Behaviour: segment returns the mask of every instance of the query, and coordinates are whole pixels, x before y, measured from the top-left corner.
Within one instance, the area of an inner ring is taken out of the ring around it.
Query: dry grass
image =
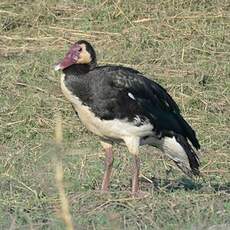
[[[64,176],[63,165],[62,161],[61,156],[63,152],[62,150],[63,134],[62,122],[62,118],[61,114],[57,114],[56,116],[55,133],[55,141],[57,149],[56,152],[54,159],[55,174],[56,184],[58,190],[60,202],[60,209],[61,207],[60,215],[64,222],[67,230],[72,230],[74,229],[72,221],[72,219],[69,208],[69,203],[65,193],[64,179],[63,176]]]
[[[229,203],[230,179],[229,133],[230,129],[230,64],[230,39],[229,13],[230,7],[228,1],[195,0],[157,1],[112,1],[108,0],[62,1],[51,0],[47,1],[29,1],[2,0],[0,4],[0,71],[1,75],[0,82],[0,153],[0,180],[0,222],[1,229],[61,229],[66,228],[57,214],[60,200],[55,181],[52,160],[58,150],[53,140],[53,132],[55,125],[54,114],[62,112],[64,130],[62,161],[63,165],[65,194],[69,201],[73,224],[78,229],[206,229],[212,226],[229,228],[230,207]],[[166,159],[155,149],[148,147],[142,148],[142,188],[152,194],[149,198],[142,200],[132,200],[127,193],[130,188],[130,157],[124,147],[115,146],[116,157],[111,190],[111,196],[103,197],[95,191],[100,187],[103,168],[103,154],[97,138],[91,134],[82,126],[59,89],[59,75],[53,72],[52,67],[63,55],[69,44],[79,39],[86,39],[93,43],[96,48],[100,64],[110,63],[131,66],[141,71],[165,86],[178,103],[184,115],[197,131],[202,147],[202,166],[203,180],[193,182],[186,178]]]

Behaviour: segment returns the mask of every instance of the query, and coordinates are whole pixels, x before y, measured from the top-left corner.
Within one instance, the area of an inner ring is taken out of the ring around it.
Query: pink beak
[[[68,52],[64,58],[64,59],[54,66],[54,69],[57,70],[63,70],[76,63],[76,62],[79,57],[80,51],[79,51],[81,47],[77,43],[73,45]]]
[[[75,60],[70,58],[67,56],[63,59],[63,60],[54,66],[54,68],[57,72],[57,70],[62,70],[72,65],[76,62]]]

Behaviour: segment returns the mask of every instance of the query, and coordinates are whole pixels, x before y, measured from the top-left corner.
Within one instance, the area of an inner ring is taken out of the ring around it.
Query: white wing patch
[[[141,120],[139,116],[138,115],[134,117],[134,123],[136,124],[140,124],[141,122]]]
[[[129,92],[128,95],[128,96],[134,100],[136,100],[133,94]]]
[[[163,139],[162,148],[165,153],[172,159],[177,162],[181,162],[186,165],[187,168],[191,168],[190,167],[187,155],[182,146],[176,141],[175,137],[166,137],[164,138]]]

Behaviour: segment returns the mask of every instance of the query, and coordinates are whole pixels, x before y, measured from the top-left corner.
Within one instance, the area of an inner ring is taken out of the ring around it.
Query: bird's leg
[[[133,171],[132,186],[132,194],[134,197],[138,196],[139,192],[140,194],[139,184],[139,180],[140,164],[140,159],[138,155],[134,155],[133,167]]]
[[[140,138],[131,136],[132,137],[126,137],[124,140],[128,149],[131,154],[133,154],[133,167],[132,190],[132,196],[135,197],[142,198],[146,196],[146,193],[140,191],[139,184],[140,163],[139,152]]]
[[[102,186],[101,188],[102,192],[108,192],[109,190],[109,184],[110,178],[112,171],[113,160],[112,147],[111,145],[106,143],[107,144],[103,143],[103,145],[105,152],[105,170],[103,179]]]

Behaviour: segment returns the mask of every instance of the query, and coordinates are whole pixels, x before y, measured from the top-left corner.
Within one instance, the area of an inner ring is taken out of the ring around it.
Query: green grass
[[[224,0],[186,1],[179,0],[173,1],[156,0],[126,1],[95,0],[67,1],[57,0],[41,1],[9,0],[2,0],[0,4],[0,76],[0,202],[0,229],[65,229],[59,214],[59,199],[54,177],[54,168],[52,159],[56,149],[53,139],[55,114],[61,111],[64,121],[64,146],[62,153],[64,167],[65,187],[74,224],[76,229],[207,229],[212,226],[225,229],[230,228],[230,157],[229,153],[230,113],[230,47],[229,2]],[[143,146],[141,158],[142,162],[141,173],[146,177],[152,179],[152,184],[140,177],[142,189],[150,193],[148,198],[141,200],[130,199],[131,157],[125,148],[118,145],[114,146],[115,160],[110,196],[103,196],[98,193],[103,172],[103,154],[98,138],[87,131],[81,124],[67,101],[61,93],[58,74],[54,72],[52,67],[65,53],[69,44],[80,39],[86,39],[96,46],[99,63],[123,64],[137,69],[158,82],[167,89],[180,106],[183,114],[196,130],[202,146],[201,156],[203,179],[192,181],[187,178],[156,149]]]

